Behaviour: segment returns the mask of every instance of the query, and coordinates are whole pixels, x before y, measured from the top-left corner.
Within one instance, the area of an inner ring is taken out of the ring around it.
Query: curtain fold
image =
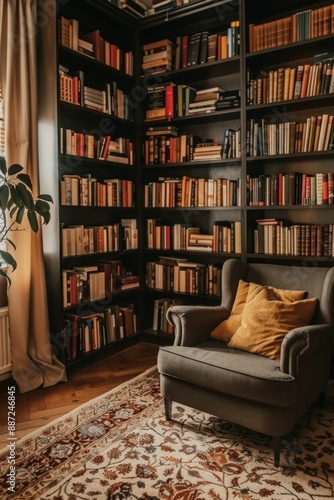
[[[30,176],[34,187],[34,195],[39,194],[38,140],[37,133],[37,82],[36,33],[38,28],[35,17],[36,13],[36,0],[0,0],[0,59],[0,81],[4,102],[4,113],[6,136],[5,148],[7,165],[19,163]],[[13,376],[18,385],[20,392],[27,392],[40,386],[47,387],[66,380],[65,366],[53,355],[50,341],[43,250],[41,230],[36,235],[26,225],[28,229],[12,232],[10,238],[16,244],[15,258],[17,262],[17,270],[10,274],[12,284],[8,291],[9,316],[12,354]]]

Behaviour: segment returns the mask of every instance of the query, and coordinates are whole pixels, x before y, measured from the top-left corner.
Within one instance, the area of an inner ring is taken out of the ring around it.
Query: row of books
[[[111,260],[106,262],[102,262],[95,265],[85,266],[77,266],[70,269],[63,269],[62,273],[63,295],[63,304],[64,308],[109,298],[113,295],[139,287],[139,278],[130,271],[125,271],[121,261],[117,260]]]
[[[159,299],[155,299],[154,302],[152,328],[153,331],[166,333],[172,335],[174,332],[174,328],[167,320],[166,314],[168,309],[173,306],[179,305],[183,305],[184,301],[176,299],[166,298],[161,298]]]
[[[80,176],[76,174],[64,174],[60,184],[60,200],[62,205],[73,206],[89,206],[112,207],[134,207],[134,185],[132,180],[120,179],[105,179],[101,182],[91,176],[91,174]]]
[[[298,172],[281,173],[283,172],[268,175],[262,174],[256,177],[247,176],[247,202],[249,206],[292,205],[313,205],[334,204],[334,172],[324,173],[309,174]]]
[[[68,19],[61,15],[59,26],[59,40],[61,45],[81,53],[113,68],[121,71],[129,75],[133,75],[133,53],[130,51],[125,51],[116,44],[110,42],[101,36],[100,30],[96,30],[86,33],[81,33],[79,22],[77,19]]]
[[[329,5],[313,9],[306,9],[282,18],[259,24],[249,23],[249,52],[254,52],[288,44],[302,41],[330,34],[334,32],[334,4]]]
[[[76,71],[71,71],[63,66],[59,66],[59,84],[60,100],[78,105],[124,119],[133,120],[133,108],[130,104],[131,100],[130,96],[124,93],[122,89],[118,88],[118,84],[114,81],[110,83],[99,84],[99,88],[89,86],[84,84],[84,72],[80,70]]]
[[[234,180],[226,178],[220,178],[216,179],[196,178],[186,176],[178,178],[161,178],[156,182],[151,182],[145,186],[145,207],[163,208],[180,207],[208,207],[241,206],[241,179]]]
[[[247,71],[247,88],[246,86],[247,105],[256,105],[315,96],[334,93],[334,78],[333,65],[334,61],[332,58],[316,62],[313,64],[306,64],[295,67],[286,67],[268,71],[270,72],[263,71],[255,78],[251,77],[250,70]]]
[[[213,225],[213,234],[204,234],[200,232],[200,228],[187,223],[179,223],[171,224],[161,219],[147,219],[146,225],[147,227],[147,248],[152,249],[192,251],[230,253],[241,253],[241,225],[240,221],[215,221]]]
[[[153,120],[170,119],[185,116],[203,114],[234,108],[240,106],[240,89],[228,91],[219,87],[219,86],[198,90],[188,85],[180,84],[178,85],[173,82],[166,82],[147,86],[146,90],[145,109],[145,116],[146,120]]]
[[[70,155],[74,155],[87,158],[103,160],[130,165],[134,165],[134,144],[127,138],[120,137],[113,139],[108,135],[104,136],[84,133],[61,127],[59,136],[60,140],[60,153]]]
[[[233,158],[241,158],[240,125],[237,130],[229,128],[224,130],[224,142],[214,141],[204,142],[198,137],[191,134],[186,135],[184,134],[178,135],[178,130],[172,126],[161,127],[150,127],[146,132],[147,138],[144,142],[143,147],[144,161],[146,165],[151,165],[169,163],[180,163],[192,161],[210,161]]]
[[[333,224],[320,225],[312,224],[294,224],[289,221],[272,219],[257,220],[257,226],[254,230],[254,253],[258,253],[278,255],[305,256],[330,257],[334,257],[334,237],[333,239],[334,228]]]
[[[67,314],[65,317],[65,327],[64,331],[65,335],[66,350],[68,361],[72,360],[89,352],[100,349],[112,342],[118,341],[134,334],[137,330],[137,317],[132,303],[121,303],[119,304],[112,304],[102,312],[87,314]]]
[[[209,30],[176,36],[175,40],[168,39],[164,39],[144,44],[143,51],[142,69],[144,74],[157,74],[172,70],[176,70],[210,62],[223,60],[237,56],[240,52],[240,38],[239,21],[233,21],[225,31],[220,33],[211,33]]]
[[[193,159],[194,138],[194,134],[184,134],[178,135],[178,132],[176,128],[172,126],[165,127],[151,127],[146,131],[147,139],[144,140],[143,149],[144,163],[147,165],[151,165],[169,163],[179,163],[188,162]]]
[[[321,115],[313,115],[307,118],[305,122],[283,121],[280,123],[268,123],[264,118],[259,122],[253,119],[247,121],[246,154],[249,156],[255,156],[289,154],[304,152],[322,151],[326,151],[334,148],[334,137],[333,116],[325,113]]]
[[[221,268],[212,264],[205,264],[197,262],[193,262],[180,258],[181,259],[164,257],[160,257],[159,262],[147,262],[147,275],[146,280],[148,288],[159,290],[163,290],[175,293],[202,294],[204,295],[217,296],[221,295]]]
[[[138,248],[138,233],[135,219],[122,219],[121,223],[117,223],[103,226],[85,226],[80,224],[62,228],[62,256],[64,257],[102,253],[113,252],[121,250],[132,250]]]

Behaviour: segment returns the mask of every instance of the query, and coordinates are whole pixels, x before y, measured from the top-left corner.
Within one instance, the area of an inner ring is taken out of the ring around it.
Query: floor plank
[[[16,393],[16,437],[19,439],[67,413],[82,404],[108,391],[145,371],[156,364],[157,353],[159,349],[158,345],[145,342],[141,342],[68,376],[68,381],[48,388],[40,388],[24,394]],[[7,421],[7,395],[4,388],[0,394],[2,403],[0,407],[0,449],[7,445],[8,432]]]

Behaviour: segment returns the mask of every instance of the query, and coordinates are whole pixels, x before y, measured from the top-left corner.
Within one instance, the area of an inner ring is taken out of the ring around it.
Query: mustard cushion
[[[299,291],[278,289],[270,286],[267,287],[250,282],[250,283],[243,280],[239,280],[236,296],[233,304],[230,316],[216,327],[211,333],[211,337],[220,340],[229,341],[237,330],[241,325],[241,317],[248,295],[249,291],[257,293],[264,289],[268,289],[274,297],[285,302],[291,302],[302,299],[305,295],[305,291]]]
[[[285,302],[274,298],[272,293],[269,289],[264,289],[257,293],[256,288],[248,293],[247,300],[242,313],[241,324],[231,339],[227,346],[262,355],[279,361],[282,341],[287,333],[294,328],[305,326],[310,324],[314,313],[317,302],[316,298],[307,299],[290,302]]]

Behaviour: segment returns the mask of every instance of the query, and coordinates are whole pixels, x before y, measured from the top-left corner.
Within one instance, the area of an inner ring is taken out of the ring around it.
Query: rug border
[[[124,382],[116,386],[109,391],[103,393],[83,403],[65,414],[50,421],[44,425],[35,430],[19,439],[15,442],[17,447],[24,443],[27,439],[33,439],[49,427],[54,425],[61,421],[65,416],[69,417],[76,414],[80,412],[83,407],[87,405],[90,405],[104,397],[112,393],[122,389],[125,386],[157,370],[157,365],[153,365],[153,366]],[[0,458],[4,453],[8,453],[8,448],[6,446],[0,449]]]

